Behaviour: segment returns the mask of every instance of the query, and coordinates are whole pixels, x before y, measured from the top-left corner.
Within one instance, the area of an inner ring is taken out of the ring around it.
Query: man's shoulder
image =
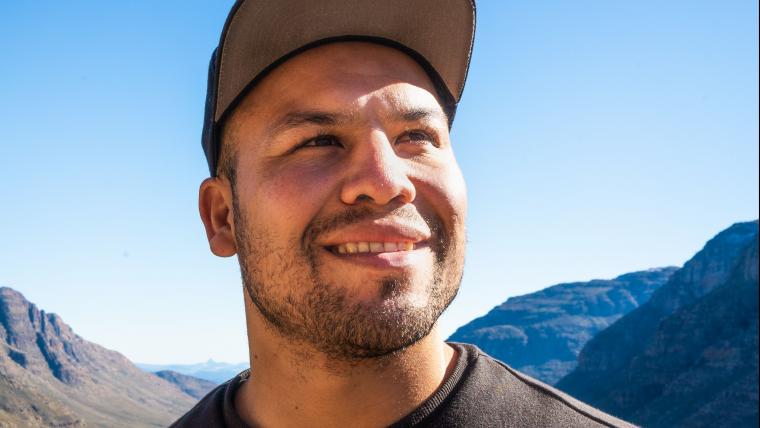
[[[576,426],[631,427],[632,425],[585,404],[550,386],[519,372],[508,365],[490,356],[472,344],[452,344],[466,355],[468,361],[467,368],[455,392],[450,397],[451,402],[443,406],[439,415],[431,415],[431,420],[437,420],[436,424],[445,421],[479,420],[491,426],[556,426],[571,427]]]
[[[195,406],[171,425],[170,428],[196,427],[200,426],[212,428],[221,427],[228,427],[241,428],[245,426],[234,411],[234,395],[239,386],[248,378],[250,371],[245,370],[226,382],[219,385],[202,398]]]

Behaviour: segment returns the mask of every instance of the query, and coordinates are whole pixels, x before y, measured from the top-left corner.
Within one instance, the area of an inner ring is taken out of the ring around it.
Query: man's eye
[[[342,146],[338,140],[335,136],[329,135],[321,135],[310,139],[304,142],[300,147],[314,147],[337,146]]]
[[[423,131],[410,131],[401,136],[398,140],[398,142],[403,143],[422,144],[426,143],[430,143],[437,146],[436,140],[427,133]]]

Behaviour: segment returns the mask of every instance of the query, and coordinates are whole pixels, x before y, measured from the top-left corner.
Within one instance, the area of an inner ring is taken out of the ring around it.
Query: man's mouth
[[[420,242],[400,241],[350,241],[323,247],[326,251],[338,260],[356,266],[362,266],[374,269],[406,269],[429,262],[430,252],[429,241],[425,240]]]
[[[416,246],[414,242],[405,241],[399,242],[380,242],[361,241],[357,242],[348,242],[330,246],[326,248],[334,254],[352,254],[375,253],[385,253],[405,251],[413,251]]]

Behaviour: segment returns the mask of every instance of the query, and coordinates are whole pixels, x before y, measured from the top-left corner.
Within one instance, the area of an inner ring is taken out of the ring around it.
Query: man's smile
[[[382,242],[374,242],[360,241],[358,242],[349,242],[330,247],[332,251],[341,254],[372,253],[394,252],[401,251],[412,251],[415,247],[414,242],[394,242],[390,241]]]
[[[428,240],[414,243],[408,241],[404,242],[371,242],[367,241],[349,242],[335,246],[324,247],[327,253],[333,258],[354,265],[362,265],[368,267],[381,269],[394,268],[406,268],[423,263],[430,263],[432,251],[429,246]]]
[[[426,262],[430,264],[429,256],[432,252],[429,246],[431,231],[423,221],[411,222],[400,219],[383,218],[367,222],[356,223],[326,234],[324,238],[318,240],[318,244],[332,256],[353,265],[359,264],[365,266],[384,269],[391,268],[402,268]]]

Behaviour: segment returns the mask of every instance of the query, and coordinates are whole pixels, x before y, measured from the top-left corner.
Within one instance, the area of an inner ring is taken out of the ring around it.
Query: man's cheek
[[[304,200],[324,198],[324,194],[328,193],[336,179],[335,168],[330,165],[320,162],[312,161],[293,163],[270,170],[263,178],[262,185],[270,197],[280,196],[292,200]]]
[[[449,169],[448,179],[444,186],[445,186],[446,197],[452,209],[452,211],[463,218],[466,216],[467,206],[467,191],[465,181],[460,169],[457,167]]]
[[[464,223],[467,211],[467,193],[465,181],[458,167],[453,167],[437,171],[437,174],[430,174],[430,179],[425,182],[428,191],[432,196],[430,199],[435,209],[446,224],[447,229],[455,228]]]
[[[275,222],[284,222],[296,225],[301,217],[307,218],[313,215],[324,202],[325,196],[325,180],[318,177],[300,176],[296,177],[290,176],[274,177],[262,185],[260,194],[257,198],[261,206],[269,209],[274,218]]]

